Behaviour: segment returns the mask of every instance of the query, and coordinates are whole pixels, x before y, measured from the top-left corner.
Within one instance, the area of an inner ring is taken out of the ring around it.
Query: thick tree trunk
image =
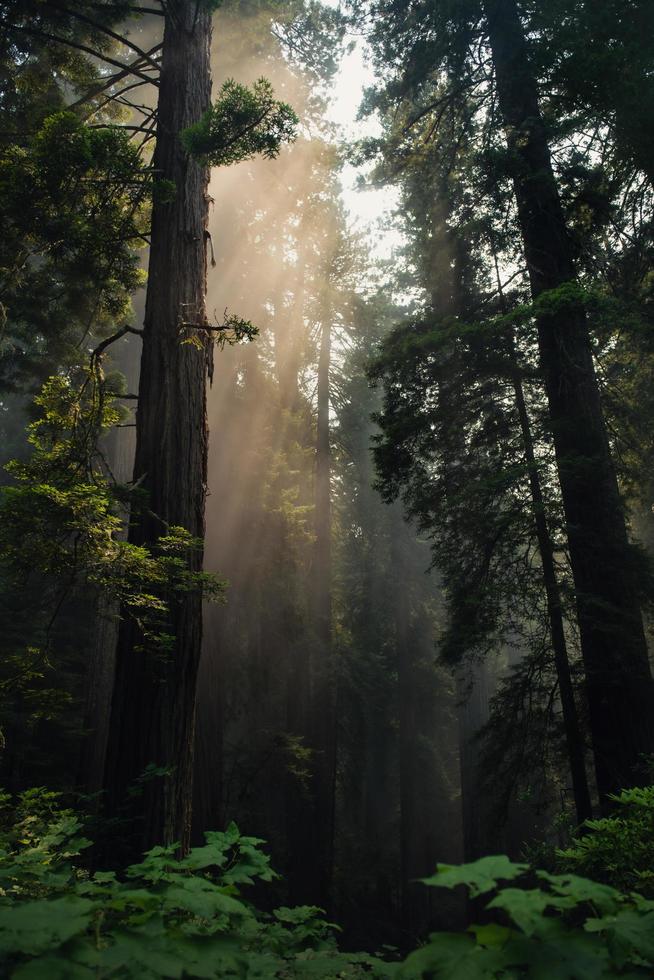
[[[565,515],[576,597],[598,789],[603,803],[611,793],[640,780],[642,755],[653,750],[654,694],[638,598],[637,577],[631,554],[599,396],[585,313],[576,306],[552,303],[552,312],[538,317],[538,338]],[[514,187],[533,298],[576,279],[571,247],[552,167],[546,132],[540,112],[536,82],[529,61],[524,34],[515,0],[485,0],[484,4],[495,71],[498,96],[514,171]]]
[[[177,0],[166,15],[158,107],[157,140],[153,164],[159,179],[173,182],[176,190],[171,202],[154,201],[137,420],[134,478],[147,495],[147,508],[133,517],[128,538],[135,544],[154,542],[171,525],[181,526],[199,538],[203,537],[207,454],[206,398],[207,353],[181,342],[180,321],[205,321],[206,258],[205,235],[208,211],[208,170],[187,156],[177,134],[198,119],[210,104],[210,13],[193,0]],[[198,595],[176,598],[173,610],[174,651],[157,656],[139,649],[141,638],[132,621],[121,623],[105,778],[108,808],[115,816],[126,805],[130,785],[152,764],[161,773],[145,782],[138,806],[142,832],[133,838],[132,850],[158,842],[180,842],[186,848],[190,832],[193,742],[197,675],[202,635],[201,601]],[[191,555],[191,568],[198,570],[203,566],[201,553]]]

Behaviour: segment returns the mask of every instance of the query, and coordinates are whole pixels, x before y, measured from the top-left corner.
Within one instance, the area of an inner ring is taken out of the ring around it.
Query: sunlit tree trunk
[[[653,747],[654,695],[639,604],[637,575],[629,548],[622,509],[603,416],[585,314],[578,304],[553,303],[552,312],[538,316],[538,340],[565,514],[576,597],[598,789],[603,802],[609,794],[639,780],[643,753],[650,753]],[[507,134],[520,224],[533,297],[576,280],[572,249],[552,168],[550,151],[516,0],[485,0],[484,4],[495,71],[499,105]]]
[[[198,119],[209,105],[211,17],[205,5],[189,0],[181,0],[167,5],[158,106],[157,139],[153,163],[158,178],[174,184],[173,198],[154,197],[150,255],[137,419],[134,478],[147,496],[147,509],[138,509],[130,525],[129,540],[135,544],[155,542],[170,525],[182,526],[195,536],[203,537],[207,455],[206,396],[207,354],[194,346],[180,344],[180,320],[205,322],[205,234],[208,212],[208,170],[185,154],[177,134]],[[162,841],[189,844],[196,686],[202,634],[201,600],[196,594],[176,598],[173,608],[174,650],[158,656],[139,650],[141,638],[132,622],[121,623],[105,776],[108,809],[115,816],[128,799],[129,786],[152,764],[160,773],[145,783],[139,804],[143,831],[134,837],[132,851]],[[198,571],[202,565],[201,553],[191,555],[191,567]]]
[[[332,344],[331,310],[327,307],[323,318],[318,368],[315,497],[315,534],[313,584],[315,627],[317,641],[312,668],[312,720],[316,753],[316,818],[318,834],[318,893],[324,905],[330,897],[333,860],[334,832],[335,756],[335,699],[332,645],[332,543],[331,473],[332,467],[330,431],[330,379]]]

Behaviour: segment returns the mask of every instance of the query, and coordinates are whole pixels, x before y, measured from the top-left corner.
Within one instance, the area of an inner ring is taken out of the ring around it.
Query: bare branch
[[[109,337],[104,339],[92,352],[90,358],[92,364],[96,363],[107,348],[127,334],[132,334],[143,337],[143,330],[132,327],[129,325],[125,325],[115,333]]]

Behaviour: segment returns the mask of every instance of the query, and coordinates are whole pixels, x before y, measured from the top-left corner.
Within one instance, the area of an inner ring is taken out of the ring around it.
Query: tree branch
[[[109,28],[86,16],[86,15],[70,9],[61,4],[57,3],[56,0],[48,0],[49,6],[88,25],[129,48],[140,56],[142,61],[145,61],[158,71],[160,67],[146,52],[123,36],[118,34]]]
[[[15,31],[37,37],[70,47],[122,69],[125,74],[133,74],[150,84],[158,86],[159,82],[138,69],[135,65],[141,63],[142,59],[128,66],[83,44],[69,40],[36,28],[3,23],[4,28],[9,31]]]
[[[115,342],[128,334],[132,334],[143,337],[143,330],[132,327],[129,325],[125,325],[115,333],[109,337],[104,339],[92,352],[90,358],[92,364],[97,362],[106,349]]]

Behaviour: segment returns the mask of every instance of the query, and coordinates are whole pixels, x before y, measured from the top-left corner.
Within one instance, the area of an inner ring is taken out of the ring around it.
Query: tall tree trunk
[[[565,633],[560,591],[554,558],[554,548],[547,521],[545,506],[535,453],[530,421],[522,382],[519,375],[514,339],[511,338],[511,354],[514,370],[513,386],[529,480],[533,516],[542,568],[546,597],[550,635],[554,657],[566,739],[566,744],[577,819],[579,824],[592,817],[592,808],[586,768],[584,747],[574,693]],[[502,312],[506,314],[507,310],[496,251],[493,246],[495,271]]]
[[[496,853],[505,849],[505,838],[499,843],[494,835],[492,813],[494,801],[480,790],[480,746],[479,733],[488,720],[490,711],[489,703],[493,693],[493,686],[488,663],[480,661],[458,669],[456,674],[461,794],[461,804],[463,847],[463,860],[470,862],[490,853]]]
[[[205,5],[189,0],[170,2],[165,23],[158,107],[157,138],[153,164],[159,179],[173,182],[176,191],[171,201],[154,200],[137,419],[134,477],[147,494],[147,507],[132,519],[128,539],[135,544],[155,542],[170,525],[181,526],[198,538],[203,538],[207,456],[206,381],[208,354],[180,341],[180,320],[205,322],[207,192],[208,170],[186,154],[177,134],[196,121],[209,106],[211,85],[209,55],[212,19]],[[197,676],[202,634],[201,601],[197,594],[175,599],[173,611],[174,651],[157,656],[139,649],[141,636],[131,620],[121,623],[105,778],[109,813],[118,814],[126,802],[130,785],[152,764],[161,774],[145,782],[140,806],[141,832],[132,842],[134,851],[157,842],[181,842],[182,848],[188,846],[190,830],[193,744]],[[202,568],[202,555],[195,551],[190,558],[192,570]]]
[[[331,457],[330,434],[330,376],[331,354],[331,325],[328,313],[323,322],[318,367],[315,496],[314,602],[314,609],[316,620],[316,632],[327,653],[331,644],[332,595],[331,590]]]
[[[294,668],[290,677],[288,718],[291,731],[301,734],[312,754],[310,765],[310,780],[302,795],[297,785],[292,785],[288,801],[289,881],[291,900],[298,903],[312,903],[326,909],[331,903],[334,838],[335,782],[335,698],[332,657],[331,514],[330,376],[331,354],[331,323],[328,314],[323,318],[318,362],[316,448],[314,491],[314,540],[309,598],[313,630],[294,651]]]
[[[395,594],[393,614],[397,684],[400,818],[400,883],[401,922],[405,941],[411,943],[425,936],[434,923],[432,894],[420,884],[419,879],[433,872],[438,860],[445,860],[443,841],[446,830],[444,823],[446,805],[443,797],[446,791],[434,764],[435,713],[438,701],[435,679],[421,661],[425,654],[425,641],[429,649],[433,641],[430,635],[432,628],[411,596],[413,528],[403,520],[401,505],[396,503],[391,518],[391,565],[398,587]],[[426,654],[433,669],[433,648]],[[441,912],[449,903],[440,903]]]
[[[580,824],[593,816],[586,769],[584,748],[576,705],[566,642],[560,592],[554,559],[554,550],[546,518],[544,501],[538,473],[529,418],[521,381],[516,377],[513,384],[520,422],[526,462],[528,470],[533,513],[545,589],[550,632],[563,718],[569,767],[572,781],[577,820]]]
[[[336,747],[335,742],[335,697],[332,649],[332,601],[331,490],[330,381],[332,333],[331,324],[331,311],[328,307],[323,318],[318,366],[315,492],[313,590],[313,611],[316,642],[311,667],[311,708],[312,744],[315,751],[315,792],[314,796],[316,835],[316,896],[318,903],[325,907],[330,904],[333,863]]]
[[[598,789],[604,804],[609,794],[640,779],[642,754],[651,752],[654,742],[654,694],[638,597],[638,581],[628,543],[623,512],[612,461],[593,362],[586,315],[579,305],[560,303],[538,318],[538,340],[562,495],[576,597]],[[495,71],[499,104],[507,134],[520,224],[533,297],[576,280],[572,251],[552,166],[546,132],[540,112],[536,82],[530,65],[523,29],[515,0],[485,0],[484,4]]]

